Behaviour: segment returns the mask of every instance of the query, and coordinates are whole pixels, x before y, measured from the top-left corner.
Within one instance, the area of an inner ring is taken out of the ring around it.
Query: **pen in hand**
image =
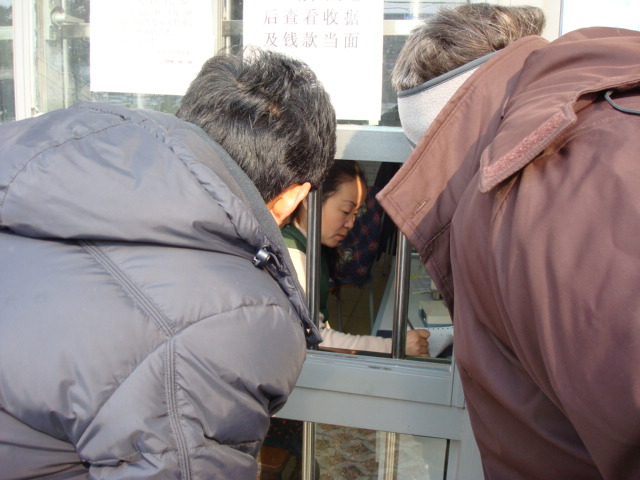
[[[427,330],[416,330],[409,318],[407,316],[407,322],[411,330],[411,331],[407,333],[405,354],[410,355],[429,356],[429,348],[428,339],[431,333]]]
[[[427,318],[426,312],[425,312],[424,308],[420,307],[418,311],[419,317],[421,321],[425,327],[426,328],[428,327]]]

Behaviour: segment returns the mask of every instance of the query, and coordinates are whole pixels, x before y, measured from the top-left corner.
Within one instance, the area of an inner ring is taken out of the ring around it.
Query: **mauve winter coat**
[[[269,426],[269,415],[282,406],[294,386],[305,356],[305,334],[310,344],[321,340],[311,322],[277,225],[252,183],[227,154],[198,128],[167,114],[131,110],[99,104],[80,105],[0,127],[0,478],[99,479],[255,479],[257,467],[255,457]],[[259,251],[266,253],[259,261],[253,261]]]
[[[487,479],[546,479],[581,480],[601,478],[627,480],[640,476],[640,115],[617,110],[603,96],[614,89],[613,101],[626,109],[640,110],[640,32],[617,29],[595,28],[572,32],[551,43],[537,37],[522,38],[494,56],[466,81],[435,120],[404,166],[377,198],[414,245],[453,313],[455,333],[454,350],[474,431],[480,450]]]

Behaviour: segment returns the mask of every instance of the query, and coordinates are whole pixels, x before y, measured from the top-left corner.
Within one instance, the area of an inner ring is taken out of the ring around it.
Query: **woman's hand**
[[[405,354],[413,356],[429,356],[428,343],[427,339],[430,335],[429,331],[421,329],[422,330],[411,330],[407,332]]]

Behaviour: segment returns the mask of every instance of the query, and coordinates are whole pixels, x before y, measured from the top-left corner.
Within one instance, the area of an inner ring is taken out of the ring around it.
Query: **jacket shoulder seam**
[[[100,247],[93,242],[85,240],[80,240],[79,244],[116,282],[127,294],[133,301],[135,305],[151,318],[161,332],[167,337],[171,337],[175,332],[175,327],[172,322],[148,296],[143,293],[138,287],[109,257]]]

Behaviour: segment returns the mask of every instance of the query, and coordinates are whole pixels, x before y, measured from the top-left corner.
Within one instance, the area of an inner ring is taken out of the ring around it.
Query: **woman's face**
[[[353,228],[355,217],[364,202],[365,196],[365,187],[363,183],[360,179],[355,179],[341,183],[336,191],[323,202],[321,220],[321,243],[328,247],[336,247],[339,242],[343,240],[348,232]]]

